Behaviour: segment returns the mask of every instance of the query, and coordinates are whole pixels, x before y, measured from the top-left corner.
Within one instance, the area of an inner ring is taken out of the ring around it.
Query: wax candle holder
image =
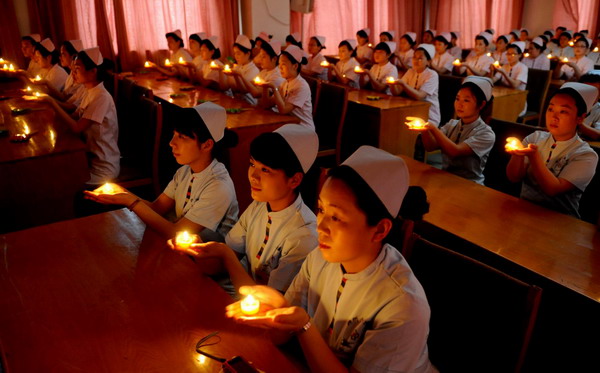
[[[249,293],[240,303],[241,309],[243,314],[249,316],[257,314],[259,311],[260,306],[260,302],[253,296]]]

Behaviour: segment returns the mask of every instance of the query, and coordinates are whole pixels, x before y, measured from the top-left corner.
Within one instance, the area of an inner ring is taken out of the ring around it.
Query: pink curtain
[[[357,30],[367,27],[371,28],[371,42],[377,42],[379,33],[388,30],[396,31],[397,38],[406,31],[416,31],[422,28],[424,8],[423,1],[395,0],[397,1],[383,0],[365,1],[335,0],[319,1],[315,0],[313,12],[309,14],[303,14],[296,12],[291,12],[291,32],[303,32],[302,39],[305,45],[312,35],[321,35],[326,37],[326,54],[337,54],[337,45],[344,39],[355,39]]]
[[[556,0],[553,19],[553,23],[554,27],[563,26],[570,30],[577,31],[584,29],[588,29],[593,40],[599,30],[598,28],[600,4],[597,0]]]
[[[0,7],[4,10],[0,12],[0,24],[2,24],[2,38],[0,38],[0,57],[13,62],[17,62],[17,66],[24,66],[24,59],[20,49],[20,39],[21,37],[16,19],[16,15],[13,2],[12,0],[0,0]]]

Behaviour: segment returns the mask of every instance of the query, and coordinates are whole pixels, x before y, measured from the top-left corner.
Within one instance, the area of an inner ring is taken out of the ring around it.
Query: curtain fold
[[[555,6],[553,20],[553,24],[556,26],[563,26],[570,30],[577,31],[584,29],[588,29],[592,38],[600,31],[598,27],[600,20],[600,3],[596,0],[557,0]]]
[[[20,41],[21,35],[18,27],[16,14],[13,2],[12,0],[0,0],[0,6],[3,10],[0,14],[0,24],[2,24],[2,38],[0,38],[0,57],[10,61],[14,62],[19,66],[24,66],[24,59],[20,48],[21,46]]]

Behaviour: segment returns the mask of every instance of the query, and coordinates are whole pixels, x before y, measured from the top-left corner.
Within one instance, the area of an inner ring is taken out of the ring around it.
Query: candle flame
[[[566,62],[564,63],[569,62],[569,59],[566,57],[564,57],[562,61],[562,62]]]
[[[254,80],[254,82],[256,85],[260,85],[263,84],[263,80],[261,78],[257,76]]]
[[[259,312],[260,302],[254,297],[250,294],[249,294],[242,300],[240,304],[242,312],[246,315],[253,315]]]
[[[25,135],[29,135],[31,133],[30,129],[27,124],[24,124],[23,128],[23,132]]]
[[[530,53],[526,53],[525,52],[524,57],[528,58],[530,55]]]
[[[14,64],[10,64],[9,68],[7,69],[10,71],[15,71],[15,69],[13,65]]]
[[[149,61],[146,61],[144,65],[144,67],[148,68],[149,66],[150,68],[150,64]]]
[[[492,64],[497,68],[499,68],[501,66],[499,61],[496,61]]]
[[[388,77],[386,80],[388,84],[389,83],[392,84],[396,82],[397,81],[393,78],[395,77],[390,77],[392,76]]]
[[[569,43],[569,46],[573,47],[574,46],[574,42],[573,41],[569,41],[568,45]]]
[[[368,47],[372,47],[373,46],[372,43],[368,43]]]
[[[193,243],[193,235],[191,235],[186,231],[182,231],[177,234],[176,239],[176,244],[181,245],[181,244],[185,245],[189,245]]]
[[[0,59],[0,63],[4,63],[5,61],[1,56]]]
[[[213,68],[217,67],[217,63],[216,65],[215,61],[211,61],[210,66],[212,68]]]
[[[354,69],[355,72],[359,73],[363,72],[363,70],[360,66],[356,66]]]
[[[41,97],[41,94],[39,92],[35,92],[34,95],[37,97]]]
[[[33,91],[32,90],[30,86],[29,86],[25,89],[29,92]]]
[[[183,58],[184,57],[180,57],[178,61],[179,64],[184,64],[185,62]]]
[[[599,52],[599,47],[595,47],[593,50],[593,52]]]
[[[167,60],[166,58],[165,63],[164,65],[169,67],[172,66],[171,62],[168,58]]]
[[[521,142],[518,138],[513,137],[509,137],[506,139],[505,150],[507,151],[511,151],[516,150],[523,149],[523,146]]]
[[[488,57],[491,57],[492,55],[491,51],[490,53],[489,51],[487,54]]]
[[[3,70],[8,70],[9,68],[7,64],[4,64],[3,66]]]
[[[457,59],[453,61],[453,65],[456,66],[460,66],[461,64],[461,63],[460,59]]]
[[[418,117],[406,117],[407,122],[405,122],[409,129],[413,129],[415,130],[420,129],[424,129],[428,123],[429,122],[426,122],[422,119]]]
[[[33,80],[37,81],[40,81],[42,79],[40,75],[36,75],[35,79]]]
[[[224,67],[223,71],[226,72],[230,72],[232,71],[230,65],[228,64],[227,63]]]
[[[320,64],[320,66],[325,67],[329,67],[330,64],[326,61],[322,61]]]
[[[550,52],[547,56],[548,60],[549,59],[553,58],[552,54]]]

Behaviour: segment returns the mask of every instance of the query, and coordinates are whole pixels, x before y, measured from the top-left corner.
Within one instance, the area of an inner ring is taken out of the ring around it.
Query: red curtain
[[[21,36],[19,30],[14,5],[12,0],[0,0],[0,7],[3,9],[0,13],[0,19],[2,38],[0,38],[0,57],[13,62],[16,62],[18,66],[24,66],[24,59],[20,50],[20,40]]]

